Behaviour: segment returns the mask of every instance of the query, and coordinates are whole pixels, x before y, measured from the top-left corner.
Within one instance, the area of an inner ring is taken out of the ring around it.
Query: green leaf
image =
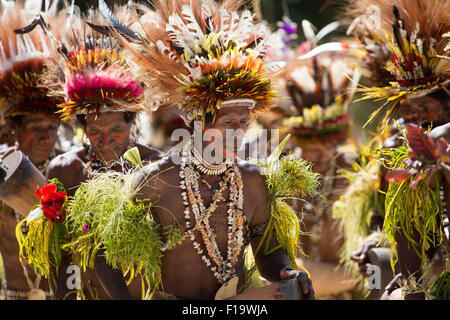
[[[124,153],[124,158],[134,165],[137,166],[142,166],[142,162],[139,150],[137,147],[133,147],[133,148]]]
[[[57,191],[62,192],[66,192],[64,185],[56,178],[55,178],[48,180],[49,185],[50,184],[52,183],[56,185],[57,189]]]
[[[270,167],[271,166],[275,164],[274,161],[277,162],[279,159],[283,150],[285,145],[290,138],[292,134],[288,134],[285,138],[272,153],[269,157],[267,161],[267,163]]]
[[[60,242],[62,230],[62,225],[59,223],[57,223],[53,225],[54,235],[54,241],[55,257],[57,269],[58,269],[59,265],[60,265],[61,259]]]
[[[51,229],[51,231],[49,237],[48,246],[47,251],[49,255],[51,255],[52,249],[52,247],[54,243],[55,231],[54,225],[56,224],[52,223],[53,225]],[[47,222],[51,223],[50,221]]]

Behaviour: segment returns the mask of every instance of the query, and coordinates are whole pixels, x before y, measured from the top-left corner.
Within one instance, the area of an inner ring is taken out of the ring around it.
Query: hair
[[[128,111],[122,113],[125,121],[127,123],[132,123],[136,120],[137,114],[136,112]],[[76,117],[76,122],[78,125],[79,126],[85,129],[86,127],[86,115],[84,114],[77,114]]]
[[[442,88],[429,94],[428,96],[435,99],[441,101],[439,102],[444,102],[448,101],[450,94],[449,95],[450,85],[448,85],[444,88]]]
[[[438,101],[443,105],[444,112],[447,111],[446,114],[448,115],[447,105],[446,104],[448,103],[449,95],[448,90],[449,86],[448,85],[446,89],[441,89],[433,92],[427,95],[427,97],[429,97]],[[448,117],[443,116],[445,117],[435,121],[426,121],[422,124],[422,128],[427,129],[430,125],[434,128],[438,126],[443,125],[448,122]]]
[[[13,116],[6,118],[9,119],[9,125],[13,127],[19,127],[21,125],[24,118],[24,115],[15,115],[17,116]]]

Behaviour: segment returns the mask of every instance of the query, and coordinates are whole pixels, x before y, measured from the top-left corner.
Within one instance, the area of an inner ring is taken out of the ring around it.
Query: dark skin
[[[124,118],[122,113],[118,112],[100,113],[97,117],[93,114],[88,114],[86,118],[86,135],[91,144],[92,149],[100,160],[108,165],[119,158],[128,148],[130,141],[130,131],[133,123],[127,123]],[[63,183],[69,195],[74,195],[79,185],[87,179],[87,168],[88,156],[84,148],[79,148],[56,157],[50,164],[46,174],[49,179],[57,177]],[[156,149],[137,144],[142,160],[156,161],[162,157],[163,153]]]
[[[29,157],[30,161],[36,166],[43,164],[50,155],[54,148],[59,121],[57,117],[41,113],[37,113],[32,115],[25,115],[19,120],[7,119],[12,136],[16,142],[16,146],[8,148],[0,155],[0,164],[7,155],[16,150],[20,150]],[[0,210],[0,250],[3,261],[7,285],[7,289],[11,290],[26,291],[30,290],[21,264],[19,260],[19,246],[15,234],[15,230],[17,222],[13,209],[4,204]],[[29,277],[33,283],[36,277],[32,268],[24,259],[24,264],[28,272]],[[40,282],[39,288],[46,291],[49,290],[48,282],[43,278]]]
[[[9,122],[13,138],[18,144],[21,151],[25,153],[33,164],[39,165],[46,161],[53,150],[57,137],[57,132],[59,124],[59,119],[55,116],[51,116],[41,113],[23,116],[19,123],[9,119]]]
[[[5,124],[0,124],[0,145],[3,144],[10,145],[11,143],[10,139],[11,140],[9,132],[9,129],[7,125]]]
[[[193,247],[190,239],[186,239],[174,249],[164,252],[161,269],[162,273],[162,286],[165,292],[187,299],[214,299],[216,293],[221,286],[211,271],[204,263]],[[140,200],[156,202],[157,207],[152,212],[155,218],[162,227],[171,225],[177,222],[184,227],[184,207],[179,186],[179,165],[175,163],[173,153],[160,161],[156,169],[144,168],[136,183],[143,186],[138,196]],[[267,189],[257,166],[238,160],[237,164],[241,173],[244,186],[244,201],[243,210],[250,227],[267,222],[271,214],[266,210],[267,204]],[[311,282],[304,273],[295,270],[287,271],[282,269],[290,264],[283,250],[280,249],[266,256],[260,252],[255,256],[256,263],[262,276],[270,281],[275,282],[290,278],[297,278],[303,295],[306,299],[314,299],[314,292]],[[224,108],[218,112],[214,123],[206,127],[220,130],[224,135],[226,129],[240,129],[246,130],[249,119],[248,108],[238,107]],[[119,274],[105,264],[98,261],[96,265],[96,270],[100,280],[108,293],[115,299],[126,298],[128,289],[122,283]],[[221,201],[218,207],[210,219],[210,224],[216,235],[216,240],[222,256],[226,256],[227,244],[227,204]],[[199,183],[199,189],[206,208],[211,201],[213,195],[205,183]],[[201,178],[215,190],[218,186],[221,176],[201,174]],[[243,252],[241,252],[236,268],[239,279],[238,289],[242,286],[244,278],[243,261]],[[251,239],[252,247],[255,251],[262,237]],[[223,142],[224,149],[229,151],[236,150],[240,146],[232,147]],[[282,298],[279,292],[271,298]],[[162,238],[166,238],[164,233],[160,230]],[[228,190],[223,197],[228,198]],[[156,175],[157,178],[147,179]]]
[[[432,122],[435,124],[444,124],[450,121],[450,113],[447,111],[450,110],[450,100],[447,93],[443,91],[438,91],[426,96],[405,101],[402,105],[399,106],[398,114],[404,119],[406,123],[411,122],[415,123],[419,125]]]
[[[98,115],[90,114],[86,115],[86,124],[85,133],[91,144],[91,148],[102,162],[110,165],[122,155],[127,149],[130,143],[130,131],[132,126],[132,122],[126,122],[123,113],[119,112],[106,112]],[[87,169],[88,156],[84,147],[79,149],[67,152],[55,158],[49,165],[46,175],[47,179],[57,178],[62,182],[66,189],[68,195],[73,196],[81,183],[87,180],[88,176],[88,167]],[[108,296],[101,286],[94,271],[88,269],[82,275],[82,281],[85,287],[93,287],[97,292],[98,299],[108,299]],[[69,291],[66,285],[67,275],[65,271],[70,264],[70,258],[66,253],[63,258],[60,268],[58,282],[57,298],[63,299]],[[158,150],[143,145],[137,144],[141,157],[142,161],[156,161],[164,155]],[[141,297],[140,285],[131,284],[132,291],[135,295]],[[122,170],[117,166],[112,166],[111,170]],[[72,294],[67,298],[74,299],[76,295]],[[88,295],[92,296],[88,291]]]

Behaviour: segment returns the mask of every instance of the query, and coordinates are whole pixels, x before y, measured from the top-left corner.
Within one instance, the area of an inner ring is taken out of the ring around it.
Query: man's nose
[[[239,138],[243,138],[245,134],[245,128],[246,130],[245,125],[244,127],[241,123],[237,123],[239,124],[235,125],[234,132],[235,130],[235,137]]]
[[[103,135],[103,146],[105,149],[109,147],[110,143],[109,138],[109,136],[107,132],[105,132],[101,135]]]
[[[40,134],[39,140],[42,142],[50,142],[56,138],[56,132],[53,130],[45,129],[41,131],[41,136]]]

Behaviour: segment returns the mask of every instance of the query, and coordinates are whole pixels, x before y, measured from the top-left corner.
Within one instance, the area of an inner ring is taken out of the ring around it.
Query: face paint
[[[19,134],[19,139],[22,140],[26,140],[37,141],[32,133],[28,131],[20,131]]]
[[[17,140],[21,149],[30,159],[35,164],[39,164],[47,160],[53,150],[56,141],[58,125],[55,123],[55,119],[40,115],[31,115],[25,117],[16,129],[17,133]],[[57,119],[56,123],[58,123]]]
[[[87,130],[87,136],[90,141],[95,152],[102,161],[108,162],[112,160],[116,160],[125,150],[129,143],[130,127],[125,122],[119,126],[117,125],[110,126],[102,125],[101,126],[97,125],[93,126]]]

